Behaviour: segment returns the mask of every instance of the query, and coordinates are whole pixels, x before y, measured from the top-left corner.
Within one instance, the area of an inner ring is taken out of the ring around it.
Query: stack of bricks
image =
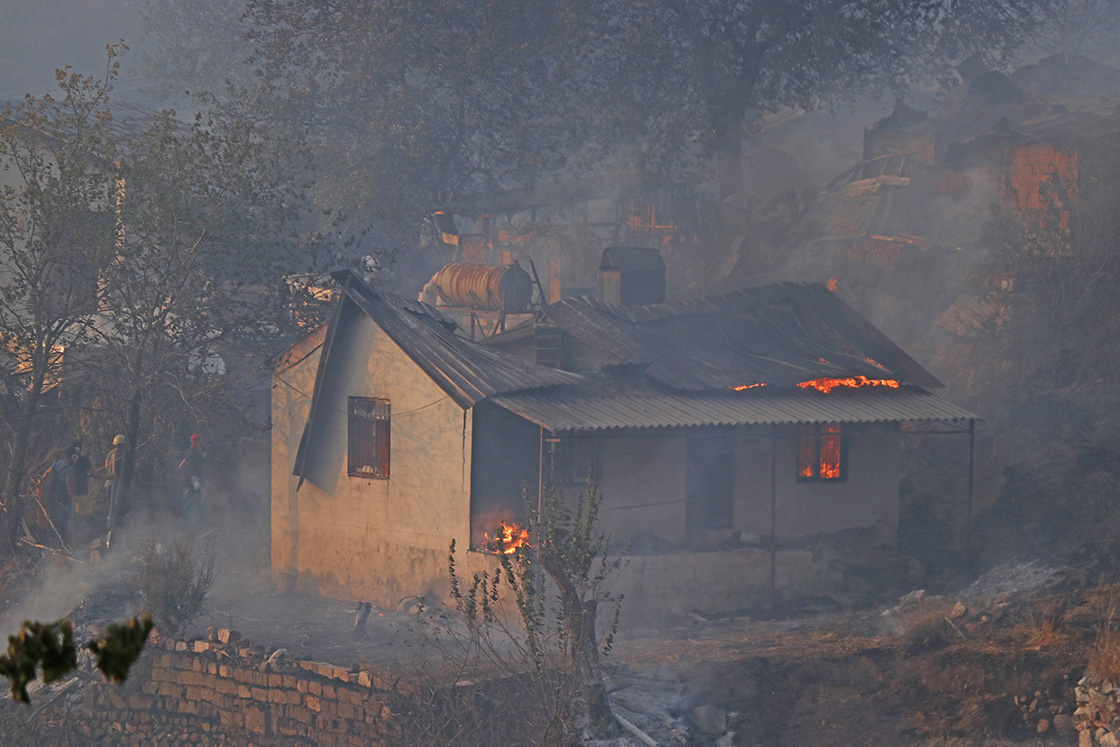
[[[168,746],[242,744],[258,747],[317,745],[328,747],[387,747],[398,742],[399,729],[394,723],[389,703],[396,694],[408,695],[408,686],[384,672],[311,661],[292,661],[283,656],[266,657],[224,628],[213,639],[188,642],[165,641],[148,649],[123,688],[100,683],[84,690],[77,728],[86,745],[164,745]]]

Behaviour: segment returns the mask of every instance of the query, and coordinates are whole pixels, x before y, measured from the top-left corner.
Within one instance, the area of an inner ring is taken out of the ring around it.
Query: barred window
[[[348,397],[348,475],[380,479],[390,479],[390,404],[388,400],[356,397]]]
[[[579,486],[587,484],[590,472],[600,476],[599,439],[593,436],[576,436],[549,440],[550,470],[551,482],[556,485],[565,486]]]
[[[798,442],[798,470],[797,477],[799,481],[841,481],[846,479],[846,450],[842,438],[840,423],[828,423],[824,424],[804,424],[799,427]]]

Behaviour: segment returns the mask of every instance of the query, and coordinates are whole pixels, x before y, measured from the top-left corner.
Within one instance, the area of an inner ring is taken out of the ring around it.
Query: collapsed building
[[[666,303],[663,268],[654,249],[611,247],[600,258],[602,297],[562,298],[515,327],[476,341],[435,306],[377,291],[350,272],[339,273],[340,299],[332,320],[277,357],[273,383],[272,571],[279,585],[390,606],[415,593],[446,594],[448,544],[470,547],[465,569],[490,567],[487,541],[499,526],[523,524],[527,500],[536,505],[547,485],[575,494],[594,478],[602,489],[601,527],[633,550],[620,583],[630,611],[648,618],[695,608],[728,612],[776,591],[810,589],[835,579],[815,540],[846,533],[862,549],[895,543],[902,434],[910,427],[938,424],[969,434],[976,416],[930,392],[941,383],[823,285],[781,282],[699,299]]]

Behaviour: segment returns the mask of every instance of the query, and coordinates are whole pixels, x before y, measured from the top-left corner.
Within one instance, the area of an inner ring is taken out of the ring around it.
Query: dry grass
[[[962,635],[949,618],[954,603],[947,600],[922,600],[902,610],[897,614],[898,635],[907,649],[912,652],[925,651],[941,648],[953,641],[961,639]]]

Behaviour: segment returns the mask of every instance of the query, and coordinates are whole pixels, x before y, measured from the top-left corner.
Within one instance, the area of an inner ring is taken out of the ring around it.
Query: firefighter
[[[112,448],[106,457],[104,468],[105,476],[105,492],[108,499],[106,549],[111,545],[114,526],[121,508],[120,503],[122,486],[120,478],[125,459],[126,437],[122,433],[113,437]]]
[[[183,482],[182,515],[187,524],[194,526],[200,526],[203,522],[204,498],[205,456],[203,448],[203,440],[201,434],[193,434],[190,440],[190,448],[186,456],[179,464],[179,472]]]

